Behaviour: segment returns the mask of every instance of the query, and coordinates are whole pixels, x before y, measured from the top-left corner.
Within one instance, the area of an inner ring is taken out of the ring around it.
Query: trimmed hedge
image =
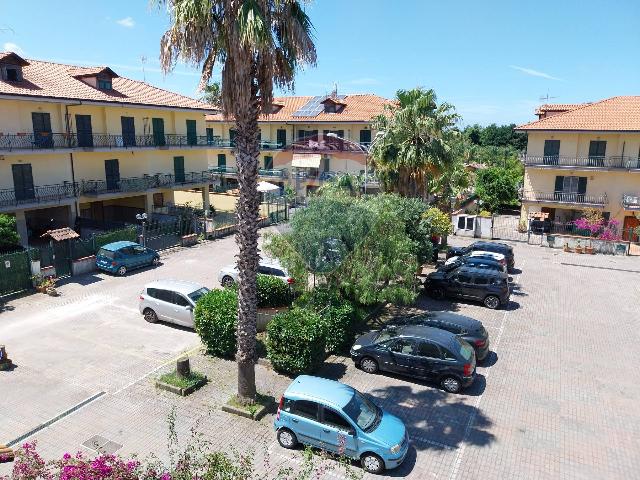
[[[198,300],[194,313],[194,327],[210,354],[222,357],[233,357],[237,351],[236,333],[238,306],[237,292],[232,289],[216,289],[209,292]]]
[[[355,308],[350,303],[346,302],[340,307],[332,306],[321,311],[321,323],[325,337],[326,351],[329,353],[338,353],[346,351],[350,348],[353,342],[355,333]]]
[[[258,307],[262,308],[273,307],[280,307],[289,306],[292,300],[291,296],[291,292],[288,284],[284,282],[280,278],[273,276],[258,274],[257,277],[257,285]]]
[[[325,332],[319,315],[312,310],[299,308],[294,309],[275,315],[267,328],[267,349],[268,357],[274,369],[280,372],[294,375],[304,373],[311,373],[323,363],[325,356]]]

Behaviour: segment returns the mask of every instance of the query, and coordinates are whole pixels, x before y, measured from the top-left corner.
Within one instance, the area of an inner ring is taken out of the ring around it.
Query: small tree
[[[15,217],[8,215],[4,214],[0,214],[0,249],[7,248],[19,244],[20,239],[16,229],[16,221]]]
[[[483,202],[484,206],[492,212],[496,212],[500,206],[514,206],[518,205],[518,186],[520,179],[513,171],[499,167],[489,167],[478,172],[476,184],[476,192],[478,196]]]
[[[428,222],[432,235],[436,235],[441,237],[445,237],[451,234],[453,230],[451,219],[448,215],[437,208],[433,207],[427,210],[421,217]]]

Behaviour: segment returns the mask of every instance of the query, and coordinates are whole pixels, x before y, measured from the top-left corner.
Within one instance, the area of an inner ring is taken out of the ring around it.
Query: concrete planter
[[[200,388],[207,383],[208,379],[205,377],[196,383],[186,388],[179,387],[166,383],[156,380],[155,384],[157,388],[182,396],[186,396],[192,393]]]
[[[74,276],[92,272],[97,270],[96,263],[96,259],[95,254],[91,256],[85,257],[72,261],[71,269],[73,277]]]
[[[192,246],[197,244],[198,238],[196,234],[189,234],[191,235],[186,235],[181,237],[181,246],[184,247]]]
[[[257,405],[256,410],[252,413],[245,409],[231,405],[227,403],[220,408],[225,412],[230,413],[250,419],[257,421],[259,420],[270,411],[271,411],[275,404],[261,405]]]

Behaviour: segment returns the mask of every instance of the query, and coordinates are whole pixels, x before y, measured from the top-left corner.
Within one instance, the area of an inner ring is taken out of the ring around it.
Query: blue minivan
[[[103,246],[96,255],[96,264],[97,268],[111,273],[116,273],[122,276],[126,274],[128,270],[139,268],[146,266],[155,266],[159,264],[160,258],[158,253],[154,250],[133,242],[127,241],[118,241]]]
[[[289,449],[295,448],[299,443],[319,448],[360,461],[365,471],[372,473],[381,473],[386,469],[391,469],[400,465],[404,460],[408,451],[409,441],[407,429],[400,419],[384,411],[355,389],[339,382],[317,377],[303,375],[296,378],[289,386],[280,400],[274,425],[279,443],[282,447]]]

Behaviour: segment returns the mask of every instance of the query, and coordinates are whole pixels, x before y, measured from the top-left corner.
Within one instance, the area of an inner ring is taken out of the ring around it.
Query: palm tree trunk
[[[236,160],[238,169],[239,193],[237,208],[238,226],[236,236],[236,242],[239,248],[237,264],[239,273],[238,292],[237,355],[238,373],[238,399],[243,403],[254,403],[256,394],[255,376],[256,327],[257,315],[257,293],[256,280],[259,261],[258,246],[259,195],[257,191],[259,146],[258,111],[257,100],[252,105],[245,114],[236,116],[237,135],[236,140]]]

